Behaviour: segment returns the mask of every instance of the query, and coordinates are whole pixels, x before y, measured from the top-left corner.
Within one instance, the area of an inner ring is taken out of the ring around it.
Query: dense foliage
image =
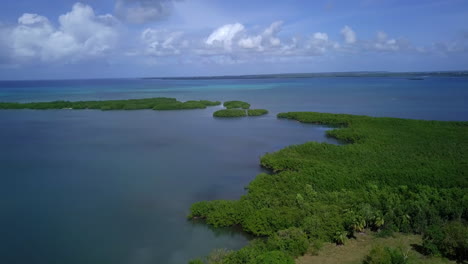
[[[466,222],[458,221],[453,221],[443,224],[445,225],[433,225],[428,228],[423,237],[424,241],[423,243],[424,247],[430,254],[446,256],[452,259],[455,259],[460,262],[468,260],[468,226]]]
[[[166,110],[197,109],[203,109],[209,106],[214,106],[222,104],[217,101],[215,102],[203,100],[197,101],[191,101],[181,102],[173,98],[158,97],[160,98],[133,99],[123,100],[84,101],[62,101],[42,102],[20,103],[16,103],[0,102],[0,109],[36,109],[40,110],[49,109],[88,109],[111,110],[136,110],[143,109]]]
[[[246,111],[247,110],[237,109],[224,109],[214,112],[213,115],[215,117],[243,117],[247,116]]]
[[[263,115],[268,114],[268,110],[262,109],[250,109],[248,110],[247,111],[247,115],[250,116],[259,116]]]
[[[250,108],[250,104],[246,102],[240,101],[227,101],[222,105],[228,109],[233,109],[237,108],[248,109]]]
[[[238,225],[251,234],[269,237],[262,247],[258,242],[228,255],[229,263],[255,263],[253,256],[276,250],[287,252],[291,256],[302,254],[303,250],[291,251],[287,243],[271,243],[274,239],[287,237],[279,235],[286,230],[298,230],[307,236],[308,241],[332,241],[342,245],[356,233],[368,228],[377,231],[383,236],[396,231],[427,234],[425,246],[442,255],[455,258],[466,258],[467,245],[463,242],[467,235],[468,203],[468,122],[446,122],[331,114],[298,112],[278,114],[279,118],[289,118],[303,122],[323,124],[337,127],[326,134],[350,144],[338,145],[312,142],[287,148],[275,153],[267,154],[261,158],[261,165],[276,173],[258,175],[247,187],[247,194],[237,201],[206,201],[193,204],[189,218],[204,218],[208,224],[219,227]],[[394,253],[387,250],[385,254],[390,255]],[[435,226],[442,230],[432,231]],[[458,223],[454,228],[451,223]]]
[[[405,254],[401,249],[395,248],[376,246],[378,247],[375,247],[371,250],[369,255],[364,259],[363,264],[405,264],[409,263],[408,258]]]

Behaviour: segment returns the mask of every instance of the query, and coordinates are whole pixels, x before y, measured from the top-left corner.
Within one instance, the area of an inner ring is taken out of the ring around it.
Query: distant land
[[[295,73],[273,74],[238,75],[207,76],[174,77],[145,77],[142,79],[152,79],[175,80],[208,80],[215,79],[213,80],[222,79],[263,79],[286,78],[306,78],[329,77],[400,77],[420,80],[426,77],[468,77],[468,71],[438,71],[416,72],[397,72],[375,71],[363,71],[361,72],[335,72],[313,73]]]

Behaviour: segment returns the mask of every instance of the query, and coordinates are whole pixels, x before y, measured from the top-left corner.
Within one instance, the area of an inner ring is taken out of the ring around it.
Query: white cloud
[[[175,0],[116,0],[115,9],[115,14],[121,19],[131,23],[140,24],[148,22],[155,21],[165,18],[170,14],[173,8],[173,4]]]
[[[25,25],[40,24],[48,23],[49,22],[47,18],[36,14],[25,13],[18,19],[18,23],[21,24]]]
[[[222,45],[226,51],[231,51],[233,39],[241,32],[245,29],[243,25],[239,23],[234,23],[236,24],[227,24],[217,29],[210,34],[210,36],[206,39],[205,43],[210,46],[217,46]]]
[[[145,55],[162,56],[177,55],[181,54],[182,50],[188,47],[189,43],[188,40],[183,39],[183,32],[176,31],[174,32],[169,32],[165,30],[161,30],[148,28],[143,31],[141,35],[141,39],[145,46]]]
[[[377,32],[376,42],[374,43],[374,47],[376,50],[387,51],[396,51],[400,49],[400,43],[395,39],[389,39],[386,33],[381,31]]]
[[[10,38],[13,50],[14,55],[21,57],[35,57],[42,52],[43,46],[47,41],[49,37],[54,31],[53,27],[50,23],[46,17],[40,16],[36,14],[32,14],[24,13],[18,20],[18,25],[11,32]]]
[[[78,3],[73,6],[71,11],[60,16],[57,24],[42,15],[26,13],[19,17],[16,25],[12,26],[0,24],[0,66],[14,65],[32,61],[42,61],[73,62],[98,57],[112,59],[120,55],[128,61],[155,63],[205,63],[232,64],[271,60],[282,61],[306,60],[318,56],[334,55],[340,53],[357,54],[365,52],[393,52],[416,51],[448,53],[467,50],[466,39],[448,43],[439,43],[431,47],[414,48],[403,38],[391,38],[384,31],[377,32],[375,39],[358,39],[352,27],[344,26],[340,31],[345,43],[332,39],[326,32],[316,32],[305,36],[288,32],[282,32],[283,21],[276,21],[262,28],[258,27],[247,28],[241,23],[226,24],[205,35],[164,28],[147,28],[141,31],[127,30],[129,42],[119,43],[122,26],[113,15],[97,15],[90,6]],[[118,0],[118,2],[129,4],[144,5],[151,2],[154,6],[172,3],[168,0],[161,1],[143,0]],[[146,21],[151,18],[143,16],[141,22]]]
[[[110,15],[97,16],[90,6],[78,3],[73,6],[71,11],[59,17],[59,26],[57,29],[46,17],[35,14],[24,13],[18,20],[18,25],[13,27],[9,36],[11,41],[10,45],[13,51],[13,56],[23,60],[33,59],[37,58],[43,61],[52,61],[67,58],[71,60],[77,60],[92,56],[100,56],[112,49],[116,42],[118,33],[115,27],[116,22],[114,18]]]
[[[257,49],[262,50],[262,44],[261,46],[262,40],[262,36],[258,35],[259,36],[255,36],[243,38],[239,40],[238,45],[243,48],[250,49]]]
[[[352,44],[356,42],[357,40],[356,34],[351,27],[350,27],[346,25],[341,31],[341,33],[344,39],[347,44]]]
[[[312,55],[320,55],[325,54],[328,50],[329,49],[336,47],[336,43],[329,41],[329,36],[325,33],[319,32],[315,32],[309,39],[306,45],[306,53]]]
[[[295,37],[294,36],[291,40],[291,43],[287,44],[284,44],[280,49],[280,54],[284,56],[295,56],[299,53],[300,49],[299,40]]]
[[[318,32],[314,33],[313,37],[315,40],[324,41],[328,41],[328,35],[325,33]]]
[[[281,45],[281,41],[276,35],[281,31],[281,27],[283,23],[281,20],[274,22],[268,27],[259,35],[251,36],[244,37],[239,40],[238,44],[241,48],[250,49],[255,49],[259,51],[264,51],[266,47],[270,51],[276,47],[277,49]]]
[[[269,40],[269,44],[272,46],[279,46],[281,43],[280,39],[275,36],[281,31],[282,27],[283,21],[275,21],[277,22],[273,22],[263,33],[264,38]]]

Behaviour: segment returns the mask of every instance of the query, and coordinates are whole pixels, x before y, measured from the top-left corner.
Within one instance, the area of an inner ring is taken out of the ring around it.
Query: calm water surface
[[[262,170],[259,166],[259,157],[264,153],[278,150],[288,145],[314,140],[336,143],[323,135],[326,128],[284,120],[277,120],[274,114],[284,111],[315,111],[444,120],[468,120],[468,109],[464,101],[468,98],[468,78],[429,78],[422,81],[412,81],[401,78],[317,78],[312,79],[234,80],[104,80],[0,82],[0,101],[22,101],[120,99],[165,96],[181,99],[248,100],[254,107],[270,109],[271,113],[264,117],[222,120],[213,118],[211,113],[220,107],[198,110],[158,112],[150,110],[133,111],[53,110],[40,111],[28,110],[0,110],[0,263],[67,263],[71,264],[96,263],[111,264],[186,263],[188,259],[207,254],[214,248],[222,247],[235,249],[244,246],[248,239],[242,233],[227,229],[210,229],[206,225],[193,223],[184,219],[192,202],[210,199],[238,199],[244,192],[244,187]]]

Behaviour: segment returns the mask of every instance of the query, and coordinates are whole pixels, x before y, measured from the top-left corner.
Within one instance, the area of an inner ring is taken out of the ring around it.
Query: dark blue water
[[[218,107],[203,110],[169,111],[160,112],[151,110],[131,111],[55,110],[38,111],[30,110],[0,110],[0,263],[104,263],[114,264],[125,263],[185,263],[188,259],[206,254],[214,248],[240,248],[248,241],[242,233],[227,229],[213,230],[202,224],[193,223],[184,219],[192,202],[210,199],[238,199],[244,192],[243,188],[262,170],[259,166],[259,157],[266,152],[274,151],[291,144],[299,144],[310,140],[334,142],[324,136],[325,128],[286,120],[276,120],[275,113],[283,111],[318,111],[443,120],[468,120],[468,110],[465,101],[468,96],[468,78],[429,78],[423,81],[413,81],[395,78],[319,78],[311,79],[185,81],[155,80],[113,80],[0,82],[0,101],[31,101],[139,98],[160,96],[175,97],[181,100],[196,99],[230,100],[237,99],[249,101],[255,107],[269,109],[272,113],[261,118],[216,119],[211,116]]]

